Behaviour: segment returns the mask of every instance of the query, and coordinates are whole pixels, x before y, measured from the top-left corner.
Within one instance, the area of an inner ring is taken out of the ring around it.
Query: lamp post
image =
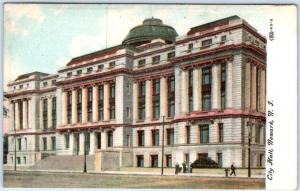
[[[252,135],[251,131],[252,123],[249,119],[247,126],[248,126],[248,176],[250,179],[251,175],[251,141]]]
[[[161,175],[163,175],[164,171],[164,165],[163,167],[164,161],[164,120],[165,116],[163,116],[162,129],[163,129],[162,136],[162,148],[161,163]]]
[[[87,145],[86,140],[87,142],[87,133],[89,132],[85,131],[84,134],[84,167],[83,172],[86,173],[87,171],[86,156],[86,152],[87,148],[86,150]]]
[[[15,118],[14,125],[14,171],[18,170],[16,168],[16,147],[17,149],[16,142],[17,142],[16,139],[17,135],[16,137],[16,120]],[[14,108],[14,114],[16,112],[15,109],[15,105]],[[15,104],[18,104],[16,101]]]

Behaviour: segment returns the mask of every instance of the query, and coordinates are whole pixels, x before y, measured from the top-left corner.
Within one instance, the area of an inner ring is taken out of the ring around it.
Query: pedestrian
[[[186,162],[182,163],[183,171],[183,173],[186,173],[186,163],[184,163]]]
[[[176,162],[175,169],[175,174],[176,176],[179,172],[179,166],[178,162]]]
[[[234,163],[232,163],[231,167],[231,171],[230,175],[231,177],[233,173],[235,177],[236,175],[235,168],[236,170],[236,168]]]

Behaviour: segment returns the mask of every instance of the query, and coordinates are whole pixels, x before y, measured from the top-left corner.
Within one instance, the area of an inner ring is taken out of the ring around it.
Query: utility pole
[[[14,119],[14,134],[15,132],[14,139],[14,171],[18,170],[16,168],[16,148],[17,150],[16,141],[17,143],[16,139],[17,135],[16,137],[16,119]],[[19,104],[17,103],[15,102],[15,104]],[[14,112],[15,114],[15,110],[14,108]],[[14,107],[15,109],[15,106]]]
[[[250,162],[251,158],[251,138],[252,134],[251,133],[251,129],[252,125],[250,121],[249,120],[248,129],[248,176],[250,179],[251,175],[251,160]]]
[[[84,167],[83,172],[86,173],[87,172],[86,157],[86,147],[87,143],[86,145],[87,137],[87,133],[85,130],[84,135]]]
[[[161,163],[161,175],[163,175],[164,171],[164,165],[163,167],[164,161],[164,120],[165,116],[163,116],[163,120],[162,127],[163,130],[162,135],[162,148]]]

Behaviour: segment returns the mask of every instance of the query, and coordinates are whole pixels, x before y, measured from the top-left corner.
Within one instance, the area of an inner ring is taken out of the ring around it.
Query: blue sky
[[[112,46],[120,44],[131,28],[142,23],[145,18],[156,17],[162,19],[164,23],[173,26],[180,35],[184,35],[190,28],[195,26],[233,15],[237,15],[245,19],[261,33],[266,36],[268,29],[268,25],[264,24],[270,19],[267,17],[270,6],[246,6],[192,5],[118,5],[90,4],[91,5],[76,4],[6,4],[4,8],[4,84],[15,79],[17,75],[35,71],[39,71],[49,73],[56,73],[58,69],[64,66],[71,58]]]

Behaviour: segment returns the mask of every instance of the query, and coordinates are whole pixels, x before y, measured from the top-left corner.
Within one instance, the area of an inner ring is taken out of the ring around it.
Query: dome
[[[122,44],[127,45],[129,45],[138,46],[142,44],[151,42],[153,40],[158,38],[162,39],[167,43],[173,43],[178,35],[176,31],[173,27],[163,24],[162,20],[155,18],[149,18],[151,19],[146,19],[144,20],[142,25],[139,25],[131,29],[130,31],[124,40]]]

